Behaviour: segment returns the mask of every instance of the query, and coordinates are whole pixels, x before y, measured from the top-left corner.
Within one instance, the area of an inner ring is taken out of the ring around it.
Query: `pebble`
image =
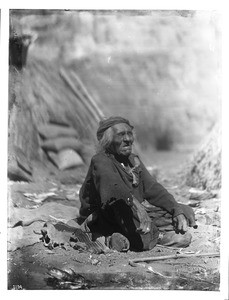
[[[91,262],[92,265],[97,265],[99,262],[99,260],[97,259],[92,259]]]

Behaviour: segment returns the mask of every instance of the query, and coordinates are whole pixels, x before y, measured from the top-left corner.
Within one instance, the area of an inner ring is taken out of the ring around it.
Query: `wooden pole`
[[[218,252],[214,253],[203,253],[185,254],[179,254],[163,256],[152,257],[142,258],[135,259],[129,260],[129,264],[132,266],[138,266],[136,265],[140,262],[145,262],[154,261],[170,259],[186,258],[195,257],[206,257],[204,256],[213,257],[219,257],[220,255],[220,253],[216,253]]]

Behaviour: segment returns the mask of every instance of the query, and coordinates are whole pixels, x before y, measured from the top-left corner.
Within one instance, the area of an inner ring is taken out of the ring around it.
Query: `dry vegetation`
[[[80,141],[91,150],[99,118],[105,115],[117,114],[128,117],[134,125],[143,152],[147,153],[149,165],[153,168],[157,155],[153,156],[155,150],[176,150],[176,157],[168,151],[169,159],[165,159],[164,154],[159,154],[166,176],[161,176],[161,182],[180,202],[188,204],[194,208],[200,226],[198,230],[193,230],[192,251],[219,251],[220,235],[220,200],[217,193],[210,193],[210,189],[220,189],[221,177],[219,132],[215,131],[194,156],[191,162],[184,167],[185,183],[182,187],[177,174],[181,159],[176,160],[179,154],[186,155],[185,149],[197,147],[220,119],[220,89],[219,85],[220,69],[220,37],[218,17],[216,12],[163,11],[141,12],[137,15],[133,12],[79,12],[71,11],[63,12],[45,11],[31,12],[18,11],[11,14],[12,28],[14,33],[31,35],[33,41],[29,48],[26,67],[20,71],[10,67],[9,112],[9,161],[13,162],[10,166],[14,171],[15,163],[35,182],[21,184],[10,181],[9,206],[17,218],[22,214],[23,219],[28,212],[33,216],[41,209],[45,211],[46,215],[52,214],[47,207],[52,207],[54,212],[61,206],[58,217],[72,218],[79,206],[78,192],[76,183],[82,183],[86,171],[85,167],[57,172],[57,168],[48,160],[44,147],[51,139],[43,140],[38,132],[38,127],[52,123],[70,127],[77,132]],[[154,267],[162,276],[141,267],[134,269],[127,263],[128,259],[145,256],[153,253],[115,253],[109,256],[103,254],[91,257],[90,253],[79,253],[74,249],[66,249],[58,248],[48,253],[39,239],[33,232],[33,227],[18,227],[11,230],[13,246],[19,242],[21,246],[15,251],[10,252],[9,288],[20,281],[25,288],[49,288],[44,281],[44,272],[49,267],[65,267],[70,266],[97,280],[97,287],[106,287],[127,288],[151,288],[219,290],[219,261],[215,258],[203,259],[189,258],[177,263],[171,261]],[[174,254],[174,250],[155,247],[153,255]],[[90,95],[82,93],[82,86],[78,84],[78,76],[82,81]],[[56,195],[38,201],[39,196],[52,192]],[[192,195],[187,184],[200,188]],[[36,222],[34,226],[39,231],[43,224]],[[89,100],[91,94],[95,103],[94,107]],[[92,155],[86,151],[81,157]],[[64,207],[68,213],[63,216]],[[156,172],[160,173],[160,165]]]
[[[197,187],[202,189],[213,190],[219,190],[221,187],[221,133],[220,126],[221,125],[217,124],[212,132],[208,135],[200,148],[194,155],[188,167],[188,171],[185,175],[186,179],[186,183],[191,186]]]

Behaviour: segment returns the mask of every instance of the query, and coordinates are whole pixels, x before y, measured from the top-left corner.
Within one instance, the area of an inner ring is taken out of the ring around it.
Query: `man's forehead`
[[[128,124],[124,123],[118,123],[120,124],[116,124],[112,126],[114,130],[116,133],[124,131],[131,131],[132,133],[132,129]]]

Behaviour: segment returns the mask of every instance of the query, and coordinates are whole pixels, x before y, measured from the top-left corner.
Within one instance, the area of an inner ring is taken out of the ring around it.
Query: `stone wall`
[[[78,130],[81,137],[93,141],[99,119],[93,118],[93,111],[85,107],[85,101],[80,102],[77,96],[77,77],[81,80],[96,103],[96,108],[108,116],[116,114],[128,117],[135,126],[138,139],[143,148],[150,147],[165,150],[199,144],[203,138],[220,118],[220,27],[218,12],[190,11],[186,12],[178,11],[86,11],[22,11],[11,11],[11,25],[14,33],[31,37],[26,65],[23,70],[11,76],[9,104],[10,116],[9,145],[14,141],[18,147],[26,147],[25,154],[29,160],[37,156],[39,139],[33,132],[33,128],[54,118],[60,122],[66,122]],[[15,77],[19,81],[15,85]]]
[[[29,50],[29,57],[64,62],[68,67],[75,70],[106,115],[116,114],[128,116],[135,125],[140,142],[144,147],[153,146],[159,149],[165,149],[199,143],[205,134],[209,132],[220,118],[220,35],[220,18],[218,13],[213,11],[93,11],[65,11],[57,12],[49,11],[49,15],[29,14],[20,17],[20,24],[24,31],[31,33],[37,38]]]

